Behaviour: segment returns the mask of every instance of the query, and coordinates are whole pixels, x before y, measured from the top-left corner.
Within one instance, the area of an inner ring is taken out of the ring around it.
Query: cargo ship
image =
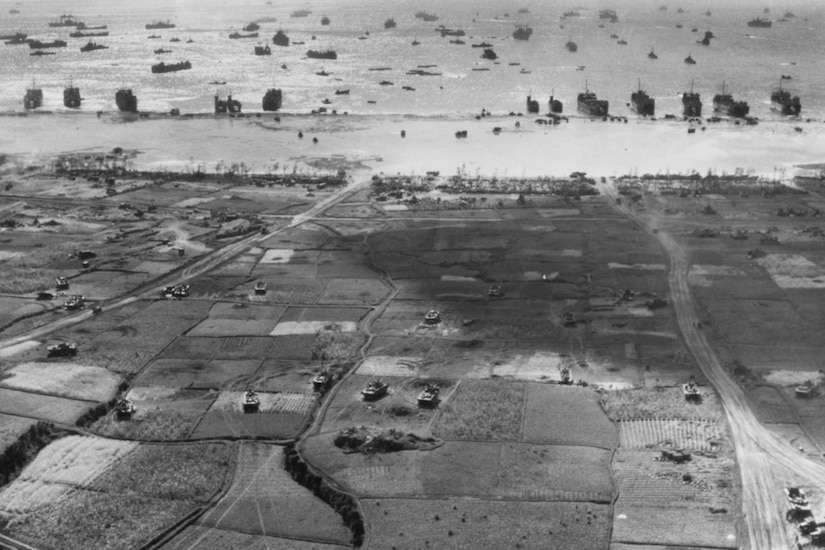
[[[71,15],[61,15],[57,21],[48,23],[48,26],[53,28],[66,27],[76,27],[83,22],[77,20]]]
[[[82,100],[79,88],[69,85],[64,89],[63,100],[65,107],[72,108],[79,108]]]
[[[713,101],[714,111],[734,117],[744,117],[748,115],[749,111],[749,105],[743,101],[735,101],[731,95],[725,92],[725,85],[723,81],[723,86],[722,93],[714,96]]]
[[[37,40],[31,40],[28,42],[30,49],[58,48],[65,47],[67,46],[67,42],[62,40],[56,40],[49,42],[44,42]]]
[[[578,94],[577,101],[578,111],[586,115],[602,117],[608,115],[608,101],[604,100],[598,100],[597,95],[589,90],[586,84],[586,91],[582,93]]]
[[[273,44],[280,46],[289,46],[290,40],[288,36],[280,29],[273,37]]]
[[[92,32],[78,31],[74,31],[68,35],[73,38],[104,37],[109,36],[109,32],[107,31]]]
[[[88,43],[80,48],[80,52],[87,52],[104,49],[108,49],[108,47],[104,45],[98,44],[90,40]]]
[[[515,30],[512,35],[514,39],[528,41],[534,30],[529,26],[519,25]]]
[[[439,19],[438,16],[422,11],[420,11],[415,14],[415,18],[422,19],[423,21],[430,22],[436,21]]]
[[[138,99],[133,93],[131,89],[119,89],[116,93],[116,104],[119,110],[127,112],[137,112]]]
[[[24,97],[24,109],[34,109],[38,108],[42,106],[43,96],[42,89],[36,88],[33,82],[32,88],[27,88],[26,93]]]
[[[333,50],[318,51],[314,50],[309,50],[306,55],[308,58],[317,59],[329,59],[333,60],[337,59],[337,53]]]
[[[145,25],[145,30],[163,29],[167,29],[174,28],[177,26],[175,24],[168,21],[168,20],[164,22],[158,21]]]
[[[771,94],[771,109],[784,115],[797,116],[801,110],[801,104],[799,96],[793,96],[787,91],[781,88],[781,79],[779,89]]]
[[[151,72],[156,74],[161,73],[174,72],[184,70],[188,70],[192,68],[191,62],[187,61],[182,61],[182,62],[167,64],[165,62],[161,62],[157,64],[152,65]]]
[[[692,82],[690,92],[685,92],[682,94],[683,114],[686,117],[701,117],[702,111],[702,106],[700,94],[693,91],[693,84]]]
[[[631,108],[640,115],[645,116],[653,116],[655,111],[655,99],[650,97],[646,92],[641,89],[640,80],[636,91],[631,93]]]
[[[265,94],[262,101],[262,107],[264,111],[275,111],[279,110],[282,104],[282,89],[269,88]]]
[[[758,17],[747,22],[747,26],[751,27],[764,28],[771,28],[773,22],[767,19],[763,19]]]

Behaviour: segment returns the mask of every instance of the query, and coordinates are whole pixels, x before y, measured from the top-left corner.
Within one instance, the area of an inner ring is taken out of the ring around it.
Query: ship
[[[33,84],[31,88],[27,88],[26,93],[24,97],[24,109],[35,109],[41,107],[43,99],[42,89],[38,88]]]
[[[101,37],[109,36],[109,31],[92,32],[78,31],[74,31],[69,34],[70,37],[75,38]]]
[[[597,95],[589,90],[586,84],[586,91],[578,94],[577,99],[578,111],[586,115],[603,117],[608,115],[608,101],[604,100],[598,100]]]
[[[320,22],[322,26],[325,26],[330,24],[330,20],[327,16],[323,16]]]
[[[577,50],[577,44],[571,40],[569,40],[565,45],[566,49],[571,52],[576,52]]]
[[[421,19],[424,21],[431,22],[439,20],[438,16],[422,11],[420,11],[415,14],[415,18]]]
[[[120,111],[131,112],[137,112],[138,99],[133,93],[131,89],[122,88],[117,91],[115,97],[117,106]]]
[[[242,402],[242,409],[244,413],[255,413],[259,411],[260,403],[259,398],[257,394],[254,390],[247,390],[244,394]]]
[[[275,111],[279,110],[282,104],[282,89],[269,88],[263,97],[262,104],[263,111]]]
[[[88,43],[80,48],[80,52],[87,52],[104,49],[108,49],[108,46],[102,45],[97,43],[93,41],[89,41]]]
[[[166,64],[165,62],[161,62],[157,64],[152,65],[151,72],[156,74],[161,73],[174,72],[184,70],[188,70],[192,68],[191,62],[187,61],[182,61],[182,62]]]
[[[10,45],[18,45],[31,43],[32,39],[27,38],[25,34],[21,33],[17,33],[17,34],[8,39],[4,41],[5,44]]]
[[[710,40],[715,37],[711,31],[706,31],[702,40],[696,42],[706,46],[710,44]]]
[[[685,63],[691,65],[696,64],[696,61],[692,58],[692,54],[690,52],[689,54],[684,60]]]
[[[375,380],[368,383],[366,387],[361,391],[364,401],[371,401],[379,399],[388,393],[388,383],[379,380]]]
[[[497,54],[495,53],[493,49],[489,48],[485,49],[484,48],[483,54],[482,52],[481,58],[489,60],[494,60],[498,58]]]
[[[748,115],[749,111],[749,105],[743,101],[735,101],[731,95],[725,92],[725,85],[723,81],[723,89],[721,94],[716,94],[713,99],[714,111],[734,117],[744,117]]]
[[[638,89],[631,94],[631,108],[640,115],[645,116],[653,116],[655,111],[655,99],[650,97],[646,92],[641,89],[641,85],[639,80]]]
[[[387,29],[394,28],[398,27],[396,22],[393,18],[388,18],[384,23],[384,28]]]
[[[243,34],[236,32],[234,32],[229,35],[230,40],[231,39],[257,38],[259,33],[255,32],[247,34]]]
[[[79,88],[69,85],[64,90],[63,99],[65,107],[72,108],[79,108],[81,104],[82,99]]]
[[[648,58],[653,60],[658,59],[658,57],[655,53],[653,47],[648,55]]]
[[[291,11],[290,17],[296,18],[307,17],[312,12],[308,10],[297,10],[292,12]]]
[[[157,21],[145,25],[145,30],[164,29],[176,28],[176,25],[167,20],[166,22]]]
[[[519,25],[515,30],[512,35],[514,39],[528,41],[534,30],[529,26]]]
[[[254,22],[252,22],[244,26],[242,30],[245,32],[252,32],[260,30],[260,25]]]
[[[29,45],[30,49],[58,48],[67,46],[67,42],[62,40],[56,40],[49,42],[44,42],[36,40],[29,40]]]
[[[260,56],[264,56],[271,55],[271,50],[268,44],[264,46],[255,46],[254,50],[254,54]]]
[[[418,394],[417,401],[419,406],[423,408],[432,408],[436,406],[438,402],[440,389],[438,385],[428,383],[422,391]]]
[[[273,44],[280,46],[289,46],[290,40],[288,36],[280,29],[273,37]]]
[[[34,52],[30,53],[30,56],[45,56],[56,55],[55,52],[51,52],[42,50],[35,50]]]
[[[539,102],[531,97],[532,96],[528,94],[526,102],[527,112],[531,114],[539,113]]]
[[[685,92],[682,94],[683,114],[684,116],[689,118],[694,117],[701,117],[702,111],[702,106],[700,94],[693,91],[693,83],[692,81],[690,92]]]
[[[771,94],[771,109],[784,115],[797,116],[801,110],[801,104],[799,96],[793,96],[787,91],[781,88],[781,79],[779,89]]]
[[[599,20],[606,20],[613,23],[618,22],[618,17],[615,11],[611,9],[604,9],[599,11]]]
[[[59,21],[49,22],[48,26],[53,28],[60,27],[77,27],[81,22],[77,20],[71,15],[61,15],[58,20]]]
[[[215,114],[232,113],[240,113],[242,105],[240,101],[233,99],[231,94],[228,95],[226,100],[221,100],[217,94],[214,97],[214,110]]]
[[[549,101],[549,108],[550,112],[558,114],[563,112],[563,106],[562,102],[554,97],[554,95],[551,95]]]
[[[772,21],[758,17],[747,22],[747,26],[751,27],[762,28],[770,28],[772,25]]]
[[[306,55],[308,58],[317,59],[328,59],[333,60],[337,59],[337,53],[333,50],[318,51],[316,50],[309,50]]]
[[[578,17],[581,15],[579,11],[573,10],[569,10],[571,11],[564,12],[562,16],[562,18],[573,17]]]
[[[27,37],[27,33],[17,32],[16,33],[8,35],[0,35],[0,40],[6,41],[7,40],[25,40]]]

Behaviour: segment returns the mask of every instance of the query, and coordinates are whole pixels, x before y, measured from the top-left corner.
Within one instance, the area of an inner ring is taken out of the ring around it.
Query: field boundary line
[[[29,545],[18,540],[3,534],[0,534],[0,549],[5,550],[39,550],[36,547]]]

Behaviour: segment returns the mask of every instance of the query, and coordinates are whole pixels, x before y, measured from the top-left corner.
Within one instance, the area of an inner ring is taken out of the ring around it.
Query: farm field
[[[245,442],[239,445],[237,461],[238,466],[230,489],[217,504],[198,520],[198,525],[231,531],[271,537],[281,537],[343,545],[348,544],[351,534],[337,514],[308,490],[296,483],[283,469],[283,451],[281,447],[259,443]]]
[[[600,408],[598,402],[598,394],[588,388],[571,387],[540,384],[528,384],[527,389],[527,401],[524,414],[524,425],[522,429],[522,441],[537,444],[570,445],[587,445],[604,448],[615,448],[618,442],[616,428]]]
[[[499,440],[516,441],[520,439],[523,418],[522,414],[526,390],[525,384],[496,380],[465,380],[457,389],[453,398],[444,404],[433,428],[434,435],[446,440],[495,441]]]
[[[17,441],[20,435],[24,433],[37,422],[36,420],[22,417],[9,415],[0,413],[0,454],[10,445]]]
[[[579,550],[583,548],[607,548],[610,526],[610,506],[589,503],[535,502],[435,499],[363,499],[362,504],[366,518],[371,526],[371,548],[389,549],[393,546],[422,548],[431,547],[448,550],[467,550],[478,548],[478,540],[494,548],[507,548],[516,545],[525,550],[542,550],[550,547],[561,550]]]
[[[0,386],[12,389],[47,394],[75,399],[104,402],[110,399],[115,395],[120,381],[119,377],[100,367],[93,367],[68,363],[23,363],[5,372],[5,376],[0,382]]]
[[[225,550],[229,548],[242,548],[246,550],[343,550],[352,548],[348,545],[342,545],[313,542],[270,536],[256,535],[235,531],[195,525],[186,528],[182,533],[166,544],[162,546],[160,550],[187,550],[194,547],[204,550]]]
[[[0,413],[42,420],[58,423],[74,425],[79,417],[98,403],[95,402],[71,399],[25,392],[3,388],[0,388]]]

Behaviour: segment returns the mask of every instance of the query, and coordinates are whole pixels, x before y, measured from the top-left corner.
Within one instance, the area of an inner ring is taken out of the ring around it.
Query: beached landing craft
[[[33,83],[32,88],[27,88],[26,93],[24,97],[24,109],[34,109],[39,108],[42,104],[43,96],[42,89],[36,88]]]
[[[539,103],[536,99],[535,101],[529,94],[526,101],[527,112],[532,114],[539,113]]]
[[[266,56],[271,55],[271,50],[268,44],[264,46],[255,46],[254,50],[254,54],[258,56]]]
[[[714,96],[713,101],[714,111],[734,117],[744,117],[748,115],[749,111],[749,105],[744,101],[735,101],[731,95],[725,92],[725,84],[723,80],[722,93]]]
[[[799,96],[791,96],[790,92],[783,90],[781,84],[783,79],[780,79],[779,89],[771,94],[771,109],[784,115],[797,116],[801,110],[801,104]]]
[[[551,95],[549,101],[549,109],[551,113],[559,114],[563,112],[563,103],[559,100],[554,98],[554,95]]]
[[[288,36],[280,29],[273,37],[273,44],[280,46],[289,46],[290,40]]]
[[[79,88],[69,85],[64,90],[64,106],[71,108],[79,108],[82,100]]]
[[[519,25],[513,33],[513,39],[527,41],[533,33],[533,29],[531,27],[524,25]]]
[[[275,111],[279,110],[282,104],[282,93],[281,89],[270,88],[265,94],[262,101],[262,107],[264,111]]]
[[[133,93],[131,89],[122,88],[117,91],[115,97],[117,106],[120,111],[129,112],[137,112],[138,99]]]
[[[570,39],[565,45],[566,49],[570,52],[576,52],[577,50],[577,44]]]
[[[242,105],[240,101],[233,99],[231,94],[228,95],[226,100],[220,99],[218,93],[214,97],[214,110],[215,114],[234,113],[240,113]]]
[[[643,116],[653,116],[655,111],[655,99],[650,97],[646,92],[641,89],[641,85],[639,80],[637,91],[631,93],[631,109]]]
[[[686,118],[695,117],[701,117],[702,109],[700,94],[693,91],[693,83],[692,81],[690,92],[685,92],[682,94],[683,114]]]
[[[398,27],[396,22],[393,18],[388,18],[384,23],[384,28],[387,29],[394,28]]]
[[[586,83],[586,91],[577,95],[577,103],[578,111],[586,115],[602,117],[608,115],[608,101],[604,100],[598,100],[597,95],[589,90]]]

